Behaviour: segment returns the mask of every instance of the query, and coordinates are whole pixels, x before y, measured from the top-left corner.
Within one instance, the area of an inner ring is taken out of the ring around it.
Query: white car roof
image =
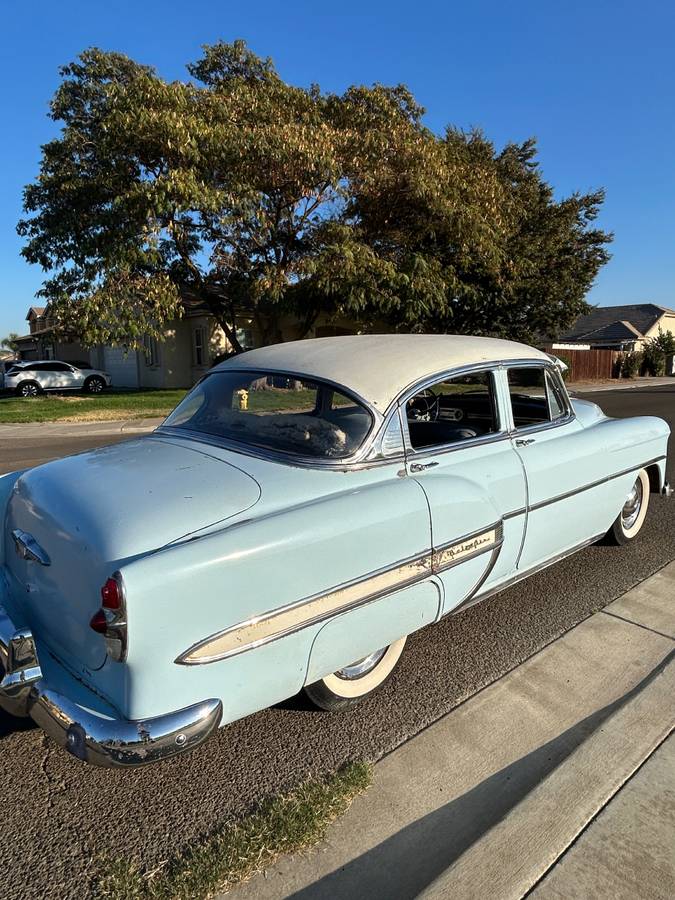
[[[451,335],[407,334],[382,334],[332,337],[288,342],[252,350],[229,359],[218,365],[214,370],[251,369],[266,371],[280,371],[334,382],[349,389],[383,412],[405,388],[424,378],[454,368],[477,363],[527,359],[550,362],[550,357],[543,352],[521,343],[493,338]]]

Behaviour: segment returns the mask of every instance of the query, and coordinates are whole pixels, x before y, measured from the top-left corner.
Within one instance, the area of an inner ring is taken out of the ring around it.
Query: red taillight
[[[116,610],[120,608],[121,604],[121,594],[119,582],[113,577],[107,579],[101,590],[102,606],[107,609]]]
[[[108,628],[108,623],[103,609],[99,609],[92,618],[90,622],[90,627],[96,632],[105,635]]]
[[[126,608],[123,587],[120,572],[107,579],[101,590],[102,606],[94,615],[90,621],[90,626],[95,632],[104,636],[106,644],[106,650],[110,658],[116,661],[123,661],[126,655],[127,630],[126,615]]]

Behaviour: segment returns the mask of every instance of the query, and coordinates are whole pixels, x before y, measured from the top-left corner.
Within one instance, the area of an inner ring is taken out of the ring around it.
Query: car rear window
[[[234,370],[213,372],[196,386],[165,421],[163,425],[227,439],[238,443],[304,457],[334,459],[351,456],[362,445],[372,426],[373,420],[369,411],[355,399],[326,383],[299,378],[289,374]]]

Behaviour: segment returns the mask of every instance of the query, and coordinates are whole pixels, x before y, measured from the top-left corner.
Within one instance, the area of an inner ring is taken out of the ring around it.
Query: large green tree
[[[188,67],[189,80],[170,83],[123,55],[91,49],[62,70],[62,82],[51,103],[51,116],[63,125],[59,136],[44,146],[39,177],[24,193],[25,217],[17,227],[26,240],[22,254],[47,272],[42,291],[55,318],[90,342],[138,343],[145,334],[161,335],[165,322],[180,313],[179,288],[186,287],[214,313],[237,350],[236,315],[246,309],[266,342],[280,339],[279,317],[293,313],[306,334],[320,313],[351,316],[370,326],[524,336],[567,326],[584,307],[583,298],[604,260],[609,236],[591,225],[603,198],[600,192],[557,201],[536,165],[534,144],[509,145],[499,154],[481,134],[449,131],[441,138],[422,125],[423,111],[405,87],[352,87],[340,96],[284,83],[269,60],[260,59],[239,41],[204,47],[203,58]]]

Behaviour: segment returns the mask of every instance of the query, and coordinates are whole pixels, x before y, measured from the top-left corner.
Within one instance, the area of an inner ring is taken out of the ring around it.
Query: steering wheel
[[[431,388],[426,388],[409,401],[407,407],[407,416],[414,421],[421,421],[434,422],[438,420],[440,413],[440,396],[435,393]]]

